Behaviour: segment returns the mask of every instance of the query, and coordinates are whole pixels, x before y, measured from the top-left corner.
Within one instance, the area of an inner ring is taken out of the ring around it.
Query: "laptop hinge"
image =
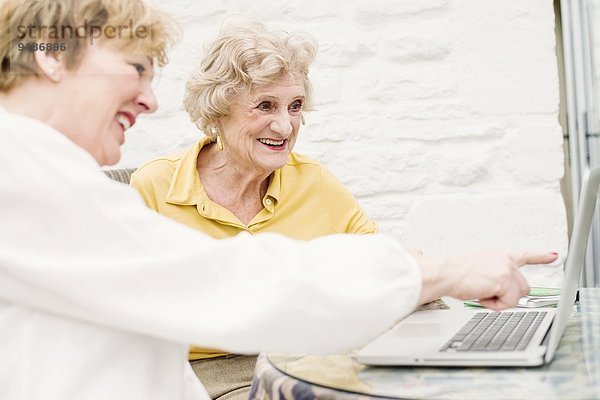
[[[540,344],[542,346],[547,346],[549,339],[552,326],[554,323],[554,319],[553,319],[548,328]]]

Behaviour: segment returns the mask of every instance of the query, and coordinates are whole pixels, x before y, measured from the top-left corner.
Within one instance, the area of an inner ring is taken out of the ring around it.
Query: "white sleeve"
[[[132,188],[108,180],[82,151],[52,130],[23,138],[23,130],[41,130],[37,123],[0,123],[0,292],[0,298],[12,303],[115,328],[149,335],[183,343],[190,343],[237,352],[280,351],[313,353],[338,352],[365,343],[415,308],[421,287],[419,267],[398,243],[381,235],[333,235],[307,242],[297,241],[274,234],[251,236],[245,233],[227,240],[215,240],[148,210]]]

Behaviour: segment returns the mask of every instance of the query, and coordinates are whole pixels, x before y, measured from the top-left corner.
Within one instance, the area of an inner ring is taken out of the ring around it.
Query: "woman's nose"
[[[144,84],[141,89],[140,93],[137,98],[137,104],[142,108],[141,112],[146,113],[153,113],[157,110],[158,106],[157,100],[155,95],[150,85],[148,84]]]
[[[290,117],[286,109],[285,111],[278,113],[273,120],[270,125],[271,130],[283,136],[288,136],[292,133],[292,129],[293,129]]]

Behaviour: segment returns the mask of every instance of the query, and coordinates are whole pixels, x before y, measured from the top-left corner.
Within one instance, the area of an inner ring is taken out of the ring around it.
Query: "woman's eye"
[[[271,110],[273,106],[272,105],[270,102],[261,102],[256,108],[262,111],[267,111]]]
[[[137,71],[140,76],[142,76],[146,69],[142,64],[134,63],[133,62],[133,66]]]
[[[292,103],[290,107],[290,111],[293,112],[298,112],[302,111],[302,107],[303,105],[301,101],[297,101],[293,103]]]

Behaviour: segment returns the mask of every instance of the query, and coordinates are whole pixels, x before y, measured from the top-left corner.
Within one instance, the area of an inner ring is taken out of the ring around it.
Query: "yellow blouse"
[[[291,153],[286,164],[272,173],[266,195],[261,199],[264,207],[246,226],[228,210],[212,201],[205,192],[196,170],[197,158],[201,148],[209,141],[205,138],[181,154],[156,159],[139,168],[131,177],[131,184],[140,194],[149,207],[164,215],[216,238],[232,237],[245,230],[250,233],[275,232],[298,239],[307,240],[333,233],[376,233],[377,225],[369,219],[351,194],[324,166],[302,155]],[[221,351],[191,347],[190,360],[214,357],[226,354]]]

